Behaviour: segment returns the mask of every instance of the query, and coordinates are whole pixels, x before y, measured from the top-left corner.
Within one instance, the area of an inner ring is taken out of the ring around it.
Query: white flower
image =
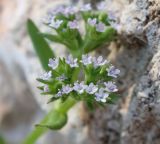
[[[104,92],[106,90],[104,88],[100,88],[98,92],[96,93],[95,94],[96,98],[95,96],[96,101],[106,102],[106,98],[110,95],[108,93]]]
[[[101,22],[99,22],[96,26],[96,31],[100,32],[104,32],[106,28],[105,24]]]
[[[58,79],[56,80],[63,81],[67,79],[67,77],[63,74],[55,79]]]
[[[117,21],[116,12],[112,11],[109,11],[107,12],[108,16],[109,21],[110,20]]]
[[[117,92],[118,91],[117,87],[114,83],[110,81],[110,82],[105,83],[107,82],[104,83],[104,85],[107,87],[105,89],[109,92]]]
[[[48,85],[45,85],[43,89],[44,92],[49,92],[49,88]]]
[[[88,18],[87,22],[88,22],[89,25],[94,26],[96,25],[97,19],[95,18],[91,19],[93,18]]]
[[[57,6],[59,7],[55,7],[57,8],[53,10],[52,13],[53,14],[55,15],[60,14],[64,14],[65,12],[65,7],[63,6]]]
[[[92,83],[90,83],[86,88],[86,92],[90,94],[94,94],[98,89],[98,87]]]
[[[48,66],[52,68],[53,70],[57,68],[59,64],[59,59],[57,58],[51,59],[50,57]]]
[[[49,80],[52,76],[52,72],[50,70],[49,72],[45,72],[41,77],[40,75],[40,79],[47,80]]]
[[[74,90],[80,94],[82,94],[84,91],[86,87],[86,85],[84,85],[84,82],[78,83],[79,82],[75,82],[73,88]]]
[[[112,21],[109,21],[109,23],[112,27],[118,31],[120,31],[122,27],[121,25],[116,22]]]
[[[66,63],[70,65],[70,67],[74,68],[72,67],[78,67],[78,62],[77,64],[78,59],[76,58],[75,60],[70,54],[66,59]]]
[[[105,2],[101,2],[97,4],[97,9],[100,10],[104,10],[106,7],[106,3]]]
[[[91,5],[90,3],[83,5],[80,10],[85,12],[88,11],[92,10]]]
[[[109,62],[107,60],[103,60],[103,57],[101,56],[97,57],[99,58],[95,58],[93,59],[94,65],[94,66],[96,69],[99,65],[100,66],[104,65]]]
[[[78,21],[76,20],[72,20],[74,21],[69,21],[68,23],[68,27],[71,29],[79,29]]]
[[[120,74],[120,70],[115,68],[114,66],[110,66],[108,70],[107,68],[108,72],[108,76],[110,76],[115,78],[119,77],[118,76],[116,76]]]
[[[59,90],[57,94],[56,93],[56,97],[61,97],[63,94],[62,90]]]
[[[62,93],[64,94],[68,94],[74,89],[72,88],[68,85],[64,86],[62,88]]]
[[[51,14],[49,14],[44,18],[42,20],[44,24],[50,24],[51,24],[51,23],[55,18],[55,16]]]
[[[63,22],[63,20],[52,20],[52,22],[48,25],[56,29],[58,29]]]
[[[66,16],[75,14],[77,11],[76,7],[70,6],[69,6],[65,8],[65,12],[64,13]]]
[[[81,61],[84,65],[88,65],[92,63],[92,57],[88,55],[82,55],[82,60]]]

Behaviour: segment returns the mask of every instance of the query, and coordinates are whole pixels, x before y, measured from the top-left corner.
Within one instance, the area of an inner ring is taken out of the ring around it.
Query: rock
[[[119,24],[121,28],[118,32],[119,34],[119,39],[116,43],[112,43],[109,48],[110,52],[109,55],[107,52],[108,57],[121,71],[121,78],[118,80],[120,92],[119,90],[120,99],[116,106],[108,106],[104,109],[100,109],[96,111],[92,116],[91,114],[92,119],[90,124],[90,128],[91,138],[94,138],[94,143],[99,144],[126,144],[130,143],[134,144],[138,143],[153,144],[158,144],[159,140],[159,129],[157,124],[159,120],[159,113],[156,108],[159,107],[159,78],[157,77],[159,68],[160,29],[160,18],[158,14],[159,12],[159,4],[158,0],[148,1],[139,0],[135,0],[125,5],[124,4],[124,8],[120,10],[122,14],[118,17],[119,19]],[[109,51],[104,49],[102,53],[105,55],[105,51]],[[99,137],[97,130],[102,134]],[[119,1],[115,1],[115,3],[119,3]]]

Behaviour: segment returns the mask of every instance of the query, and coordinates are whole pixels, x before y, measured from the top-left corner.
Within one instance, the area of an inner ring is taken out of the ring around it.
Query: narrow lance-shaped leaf
[[[30,18],[27,22],[27,26],[28,34],[29,34],[33,44],[35,50],[40,60],[42,67],[46,70],[48,70],[49,69],[48,64],[48,59],[51,58],[55,57],[54,53],[53,52],[46,41],[43,37],[44,36],[40,35],[40,31],[39,30],[33,22],[32,20],[31,22]]]

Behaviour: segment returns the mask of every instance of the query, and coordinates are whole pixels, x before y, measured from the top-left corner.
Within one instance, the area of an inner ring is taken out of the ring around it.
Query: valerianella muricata
[[[69,97],[71,97],[78,101],[84,101],[88,103],[88,102],[94,104],[94,103],[101,104],[109,102],[111,102],[114,95],[114,93],[118,91],[117,87],[113,81],[113,78],[117,78],[120,73],[120,70],[111,65],[110,63],[101,56],[97,57],[93,57],[90,55],[83,55],[80,59],[72,57],[70,54],[67,58],[59,58],[49,59],[49,63],[48,66],[50,67],[50,71],[45,73],[39,78],[37,80],[43,84],[43,85],[39,87],[42,91],[42,95],[43,94],[53,95],[49,101],[50,102],[51,102],[58,99],[65,100]]]

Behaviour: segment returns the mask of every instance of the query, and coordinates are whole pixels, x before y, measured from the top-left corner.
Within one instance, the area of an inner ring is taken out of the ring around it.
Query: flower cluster
[[[81,59],[74,58],[70,55],[66,58],[59,58],[49,59],[49,63],[48,66],[50,67],[50,71],[45,73],[37,79],[39,82],[43,83],[43,86],[38,87],[42,90],[42,94],[48,94],[53,96],[50,101],[50,102],[54,100],[60,99],[65,100],[70,96],[74,98],[76,100],[82,100],[88,102],[106,103],[107,101],[112,99],[112,94],[118,91],[117,87],[113,81],[112,80],[113,78],[117,78],[120,73],[120,70],[111,65],[109,61],[105,60],[102,56],[97,57],[93,57],[89,55],[82,55]],[[79,75],[81,75],[82,76],[78,79]]]
[[[77,51],[77,57],[81,56],[82,52],[87,53],[94,50],[95,49],[102,45],[106,42],[111,41],[115,36],[116,32],[112,26],[111,27],[112,23],[108,14],[104,11],[103,11],[105,8],[105,4],[106,3],[102,2],[97,5],[97,10],[93,10],[91,6],[91,4],[86,4],[82,6],[79,8],[77,8],[73,6],[60,6],[55,9],[50,11],[47,17],[44,21],[44,23],[50,27],[50,28],[55,30],[56,34],[54,35],[50,35],[50,33],[48,38],[45,33],[44,37],[45,35],[49,40],[60,43],[64,45],[68,48],[72,55],[76,54],[73,52]],[[83,20],[84,21],[85,33],[81,32],[81,20]]]

